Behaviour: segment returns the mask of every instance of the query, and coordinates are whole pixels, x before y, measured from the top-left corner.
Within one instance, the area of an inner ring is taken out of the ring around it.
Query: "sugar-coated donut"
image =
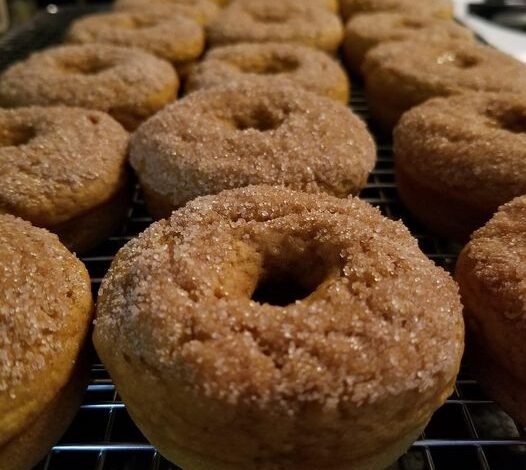
[[[153,9],[157,12],[161,12],[168,16],[173,14],[187,17],[192,19],[202,25],[208,24],[216,17],[219,12],[219,8],[216,2],[209,0],[188,0],[184,1],[180,0],[117,0],[113,5],[114,11],[135,11],[147,13]]]
[[[459,40],[474,41],[474,34],[468,29],[452,21],[432,17],[420,14],[411,14],[396,12],[362,13],[352,17],[346,25],[343,46],[346,64],[355,74],[359,74],[364,58],[368,51],[380,44],[385,42],[405,40],[419,41],[442,40]]]
[[[454,9],[451,0],[356,0],[340,0],[340,9],[342,16],[345,20],[357,14],[375,12],[393,12],[421,14],[444,19],[453,19]]]
[[[178,86],[178,78],[171,64],[148,53],[140,50],[101,44],[61,46],[34,53],[27,59],[13,65],[0,75],[0,107],[15,107],[37,105],[47,106],[60,104],[95,109],[107,112],[128,129],[134,129],[142,121],[176,97]]]
[[[488,93],[472,93],[453,97],[433,99],[407,112],[402,118],[394,133],[394,145],[397,185],[401,199],[414,215],[436,233],[463,241],[475,230],[487,222],[499,206],[515,197],[526,193],[526,94]]]
[[[449,275],[426,257],[406,228],[357,198],[340,199],[327,195],[312,195],[275,187],[250,187],[196,199],[167,219],[155,224],[121,250],[101,286],[94,337],[96,348],[135,422],[163,455],[187,470],[281,469],[286,470],[323,469],[382,470],[406,450],[422,431],[432,413],[452,392],[463,349],[463,323],[457,287]]]
[[[128,140],[128,133],[107,114],[101,112],[60,106],[56,107],[33,107],[10,109],[0,109],[0,213],[9,213],[21,217],[58,234],[64,244],[73,251],[83,252],[102,241],[119,227],[125,217],[130,199],[130,185],[126,167]]]
[[[458,260],[456,271],[456,278],[460,286],[468,332],[470,359],[477,378],[485,390],[525,427],[526,425],[526,404],[524,399],[526,392],[526,196],[522,196],[501,207],[488,224],[474,234],[470,243],[465,247]]]
[[[89,276],[83,264],[64,247],[55,236],[43,229],[33,227],[27,222],[9,215],[0,215],[0,453],[0,469],[5,470],[28,470],[38,463],[61,436],[78,410],[90,374],[85,345],[92,318],[93,306]]]
[[[345,105],[282,82],[269,87],[267,83],[246,81],[195,92],[160,112],[143,124],[135,133],[130,143],[130,161],[138,176],[150,211],[156,217],[166,217],[176,208],[198,196],[217,193],[223,190],[255,184],[282,185],[311,192],[325,192],[341,197],[358,193],[365,185],[376,158],[375,145],[363,122]]]
[[[195,21],[187,17],[175,14],[169,15],[151,8],[147,11],[141,11],[100,13],[83,17],[75,21],[70,28],[66,37],[69,42],[82,44],[95,43],[102,43],[120,46],[141,48],[177,66],[196,60],[203,53],[205,41],[203,28]]]
[[[321,49],[333,53],[339,48],[343,35],[343,27],[340,19],[333,13],[322,7],[311,2],[305,2],[301,0],[281,0],[277,2],[262,2],[258,0],[237,0],[224,9],[208,27],[208,41],[213,46],[244,42],[291,42],[300,43]]]
[[[362,69],[364,75],[369,106],[372,116],[385,131],[390,131],[396,124],[404,112],[430,98],[474,91],[523,93],[526,88],[526,65],[513,58],[491,47],[466,41],[409,41],[383,43],[367,54]]]
[[[234,45],[213,48],[200,64],[196,65],[187,80],[185,88],[187,92],[246,79],[250,80],[259,79],[267,81],[269,87],[275,79],[281,80],[285,79],[310,91],[347,103],[349,99],[349,81],[344,70],[336,60],[322,51],[309,47],[297,44],[267,43],[242,43]]]

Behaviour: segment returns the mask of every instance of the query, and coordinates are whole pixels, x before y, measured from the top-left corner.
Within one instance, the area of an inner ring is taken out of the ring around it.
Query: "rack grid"
[[[475,380],[470,377],[468,366],[463,365],[452,396],[434,415],[422,436],[400,460],[388,470],[526,470],[526,429],[521,427],[485,396]],[[61,440],[34,470],[178,470],[178,468],[161,457],[136,427],[127,412],[102,364],[96,360],[92,366],[90,383],[81,408],[71,426]],[[361,197],[381,209],[386,216],[404,221],[418,240],[423,251],[439,265],[449,270],[453,268],[460,246],[431,235],[407,213],[398,197],[394,177],[391,141],[377,133],[369,118],[366,100],[359,84],[355,83],[350,104],[353,110],[369,123],[378,144],[378,162]],[[59,42],[71,21],[80,16],[94,11],[94,7],[70,7],[58,8],[53,6],[39,13],[30,22],[0,38],[0,71],[33,51]],[[137,189],[128,218],[120,233],[108,239],[104,244],[82,259],[90,270],[94,295],[116,252],[128,241],[149,226],[152,221]]]

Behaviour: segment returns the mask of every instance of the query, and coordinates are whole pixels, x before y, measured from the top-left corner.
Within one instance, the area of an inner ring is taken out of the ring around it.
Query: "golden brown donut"
[[[358,75],[367,52],[379,44],[386,42],[405,40],[419,41],[442,40],[457,40],[474,41],[474,34],[469,30],[452,21],[432,17],[420,14],[411,14],[395,12],[380,12],[378,13],[366,13],[353,16],[346,25],[343,46],[346,64],[354,73]]]
[[[186,83],[185,88],[188,92],[241,80],[252,80],[257,79],[267,81],[269,87],[275,79],[286,80],[315,93],[347,103],[349,99],[349,81],[344,71],[338,62],[328,55],[319,50],[296,44],[268,43],[241,43],[234,45],[214,48],[207,54],[202,62],[195,66]]]
[[[400,197],[413,214],[435,233],[463,241],[475,230],[487,222],[499,206],[515,197],[526,193],[526,94],[486,93],[473,93],[453,97],[433,99],[411,110],[404,115],[394,132],[394,146],[397,183]]]
[[[473,91],[522,93],[526,88],[526,66],[517,60],[491,47],[466,41],[409,41],[392,42],[379,45],[368,53],[362,68],[365,80],[368,101],[371,114],[381,128],[389,133],[405,111],[433,97],[445,96]]]
[[[343,27],[339,18],[333,13],[322,7],[311,2],[305,2],[301,0],[280,0],[280,2],[262,2],[258,0],[238,0],[226,7],[207,28],[207,38],[210,44],[214,46],[244,42],[289,42],[300,43],[321,49],[333,53],[339,48],[343,35]]]
[[[83,252],[102,241],[119,227],[125,218],[130,199],[130,184],[126,166],[128,141],[128,134],[120,125],[105,113],[77,108],[59,107],[28,107],[13,109],[0,109],[0,213],[8,213],[21,217],[58,234],[64,244],[72,251]]]
[[[249,82],[245,81],[195,92],[155,115],[136,131],[130,143],[130,161],[139,178],[150,212],[157,218],[168,216],[176,208],[198,196],[217,193],[223,190],[255,184],[282,185],[315,193],[324,192],[343,197],[358,193],[365,185],[376,158],[375,145],[363,122],[346,106],[328,98],[319,96],[283,82],[270,87],[263,81]]]
[[[87,383],[89,372],[86,350],[86,340],[91,322],[93,307],[89,277],[84,265],[63,246],[54,235],[10,215],[0,215],[0,453],[0,469],[5,470],[28,470],[38,463],[61,436],[77,412]]]
[[[27,59],[13,65],[0,75],[0,107],[16,107],[36,105],[48,106],[61,104],[99,110],[107,112],[129,130],[136,128],[142,121],[176,97],[178,86],[178,78],[173,68],[169,63],[141,50],[101,44],[77,45],[61,46],[34,53]]]
[[[94,337],[96,348],[135,422],[163,455],[186,470],[280,469],[285,470],[323,469],[383,470],[417,438],[433,412],[452,392],[463,349],[463,324],[457,287],[448,274],[427,259],[402,223],[385,219],[378,210],[356,198],[340,199],[327,195],[313,195],[280,188],[259,186],[227,191],[215,196],[199,198],[152,227],[121,250],[101,286]]]
[[[454,8],[451,0],[340,0],[340,10],[342,17],[346,20],[354,15],[362,13],[381,12],[396,12],[412,14],[420,14],[445,19],[453,19]]]
[[[121,0],[117,0],[113,5],[114,11],[130,11],[147,13],[153,9],[157,12],[161,12],[168,16],[173,14],[188,17],[200,24],[205,25],[211,22],[219,12],[219,7],[214,1],[210,0]]]
[[[168,15],[162,11],[156,11],[150,8],[147,12],[143,11],[100,13],[83,17],[75,21],[69,29],[66,38],[69,42],[78,44],[101,43],[127,47],[135,47],[140,48],[172,63],[176,67],[196,60],[203,53],[205,41],[203,28],[198,23],[187,17],[174,14]]]
[[[477,378],[488,394],[502,405],[504,409],[519,421],[524,427],[526,424],[526,344],[526,196],[522,196],[501,207],[489,223],[474,234],[470,243],[465,247],[458,260],[456,274],[465,308],[464,313],[468,330],[470,358]]]

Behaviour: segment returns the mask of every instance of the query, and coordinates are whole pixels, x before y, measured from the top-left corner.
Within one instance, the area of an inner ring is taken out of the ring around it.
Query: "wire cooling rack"
[[[388,470],[526,470],[526,429],[522,428],[486,397],[464,365],[453,394],[444,406],[436,412],[422,436],[400,460]],[[34,470],[179,470],[176,466],[163,459],[147,441],[131,420],[110,379],[102,364],[95,362],[92,367],[91,379],[83,404],[70,428],[61,440]],[[379,151],[378,162],[361,197],[380,208],[387,217],[404,220],[418,239],[422,250],[439,265],[452,270],[459,247],[430,235],[408,215],[398,198],[394,178],[391,142],[378,135],[377,142]],[[21,28],[9,33],[0,40],[0,70],[33,51],[59,41],[68,25],[75,18],[93,10],[92,8],[62,8],[50,7]],[[145,229],[152,222],[138,191],[128,218],[120,234],[112,237],[95,251],[82,258],[90,272],[95,294],[115,254],[126,242]],[[350,106],[369,122],[367,104],[359,85],[355,85]]]

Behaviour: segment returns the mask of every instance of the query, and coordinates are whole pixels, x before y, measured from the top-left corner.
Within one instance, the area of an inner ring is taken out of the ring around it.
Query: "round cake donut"
[[[172,63],[175,67],[182,66],[199,58],[203,52],[205,43],[203,27],[188,17],[177,15],[167,15],[164,11],[157,12],[151,8],[146,11],[102,13],[86,16],[75,21],[68,31],[67,38],[69,42],[82,44],[95,43],[102,43],[120,46],[141,48],[155,55]]]
[[[368,53],[362,68],[365,79],[366,91],[371,114],[381,128],[390,133],[404,112],[433,97],[450,95],[472,91],[487,92],[506,92],[523,93],[526,88],[526,65],[494,48],[473,42],[453,40],[445,41],[408,41],[383,43]]]
[[[0,317],[0,466],[3,470],[28,470],[37,464],[62,435],[78,410],[89,376],[89,366],[86,342],[92,319],[93,306],[89,276],[84,265],[61,244],[55,235],[12,216],[3,214],[0,218]]]
[[[325,192],[341,197],[358,193],[365,185],[376,158],[375,145],[363,122],[346,106],[335,101],[281,82],[271,87],[262,81],[249,82],[245,81],[195,92],[160,112],[143,124],[135,133],[130,143],[130,161],[138,176],[150,213],[159,218],[168,216],[173,210],[198,196],[217,193],[223,190],[256,184],[281,185],[310,192]]]
[[[522,196],[501,207],[495,216],[482,228],[474,234],[470,243],[464,248],[457,263],[456,278],[460,286],[468,332],[469,356],[477,379],[492,398],[499,402],[505,410],[518,420],[521,425],[526,426],[526,355],[526,196]]]
[[[171,64],[146,52],[136,49],[100,44],[61,46],[34,53],[27,59],[13,65],[0,75],[0,106],[5,107],[64,105],[94,109],[107,112],[129,130],[133,130],[144,120],[176,97],[179,83],[177,75]]]
[[[188,470],[280,469],[285,470],[321,469],[383,470],[408,448],[423,430],[431,415],[452,392],[463,349],[463,323],[457,287],[449,275],[424,256],[403,224],[383,218],[377,209],[356,198],[345,199],[296,192],[282,188],[261,186],[232,190],[194,200],[129,243],[119,253],[101,287],[94,338],[95,346],[136,424],[165,457]]]
[[[441,19],[419,14],[411,14],[395,12],[380,12],[378,13],[366,13],[357,15],[351,18],[346,26],[343,47],[346,64],[354,73],[358,75],[367,52],[378,45],[385,42],[407,40],[416,41],[457,40],[474,41],[474,34],[469,30],[452,21]]]
[[[360,13],[383,12],[397,12],[411,14],[420,14],[445,19],[453,19],[454,9],[451,0],[352,0],[340,0],[340,9],[342,17],[346,20],[355,15]]]
[[[202,62],[195,66],[186,83],[185,90],[189,92],[246,79],[251,80],[257,79],[266,80],[272,86],[270,81],[275,79],[286,80],[307,90],[347,103],[349,99],[349,81],[345,72],[337,61],[322,51],[298,44],[266,43],[246,43],[214,48],[207,54]]]
[[[237,0],[224,9],[208,27],[207,38],[210,44],[215,46],[243,42],[271,42],[300,43],[321,49],[331,53],[335,53],[341,42],[343,35],[343,27],[340,19],[333,13],[318,5],[300,0],[282,0],[277,3],[273,2],[269,3],[258,0]]]
[[[394,131],[394,145],[397,185],[401,199],[415,216],[436,233],[462,241],[467,240],[470,234],[489,220],[499,206],[515,197],[526,193],[526,94],[500,93],[471,93],[463,95],[430,100],[406,113]]]
[[[33,107],[10,109],[0,109],[0,213],[9,213],[23,218],[38,226],[44,227],[58,234],[64,244],[72,251],[84,252],[98,244],[118,229],[125,218],[131,197],[129,177],[126,166],[127,159],[128,135],[122,126],[105,113],[83,109],[57,106],[53,107]]]
[[[217,4],[211,0],[189,0],[185,1],[179,0],[117,0],[113,5],[114,11],[130,11],[147,13],[153,9],[157,12],[161,13],[167,16],[173,14],[187,17],[192,19],[201,25],[205,25],[209,23],[216,17],[219,12],[219,8]]]

